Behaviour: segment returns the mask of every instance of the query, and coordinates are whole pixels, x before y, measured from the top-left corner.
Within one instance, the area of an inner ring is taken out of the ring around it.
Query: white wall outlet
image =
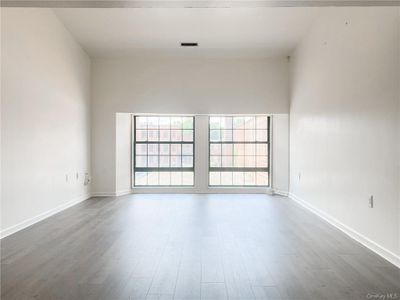
[[[69,178],[68,173],[67,175],[66,173],[65,178],[65,179],[68,184]]]
[[[300,171],[298,174],[298,180],[301,181],[301,175],[302,175]]]
[[[77,171],[76,176],[76,180],[80,179],[79,178],[79,173]]]
[[[372,194],[369,198],[369,207],[372,208],[374,207],[374,198]]]

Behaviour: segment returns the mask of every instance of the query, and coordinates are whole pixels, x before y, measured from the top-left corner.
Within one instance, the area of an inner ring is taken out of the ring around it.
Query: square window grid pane
[[[193,167],[193,156],[182,156],[182,167],[185,168],[190,167],[188,168]]]
[[[147,167],[147,156],[141,156],[137,155],[135,161],[135,163],[136,167],[140,168],[144,167]]]
[[[162,171],[164,172],[159,172],[159,185],[162,186],[169,186],[170,184],[171,179],[170,172],[166,172]]]
[[[170,179],[171,185],[176,186],[182,185],[182,172],[171,172],[170,175]]]
[[[159,153],[159,144],[148,144],[148,154],[151,155],[158,155]]]
[[[210,167],[221,167],[221,156],[210,156]]]
[[[193,155],[193,144],[182,144],[182,155]]]
[[[185,141],[193,141],[193,130],[183,130],[182,133],[182,140]]]
[[[148,159],[148,167],[151,168],[157,168],[159,165],[159,156],[154,155],[150,156],[149,154]]]
[[[170,128],[170,117],[160,117],[159,120],[159,129],[165,129],[169,130]]]
[[[159,140],[162,141],[170,141],[171,139],[171,131],[168,129],[160,129],[159,134]]]
[[[209,125],[210,129],[220,129],[221,127],[221,118],[219,117],[210,117],[209,120]]]
[[[220,182],[221,175],[220,177],[220,172],[209,172],[209,185],[213,186],[214,185],[220,185],[221,180]]]
[[[182,117],[171,117],[171,129],[182,129]]]
[[[221,185],[227,186],[231,186],[233,182],[232,179],[232,172],[221,172]]]
[[[137,129],[136,132],[136,141],[147,141],[147,130]]]
[[[182,128],[185,129],[194,129],[194,121],[193,117],[183,117],[182,120]]]
[[[221,132],[218,128],[218,130],[210,130],[210,141],[214,141],[216,142],[221,141]]]
[[[194,172],[182,172],[182,185],[186,186],[190,186],[194,185]]]
[[[233,144],[222,144],[222,155],[233,155]]]
[[[136,144],[136,148],[135,151],[136,155],[147,155],[147,144]]]
[[[232,141],[233,139],[233,131],[229,129],[228,130],[224,129],[222,130],[221,131],[221,140],[224,141]]]
[[[148,122],[148,129],[158,129],[159,127],[159,117],[149,117],[147,118]]]
[[[210,155],[221,155],[221,149],[222,145],[220,144],[210,144]]]
[[[151,131],[149,128],[148,133],[148,141],[158,141],[159,139],[159,131],[157,130],[152,129]]]
[[[173,129],[172,131],[171,129],[171,141],[182,141],[182,130]]]
[[[148,185],[147,184],[147,172],[135,172],[134,178],[135,182],[135,185],[142,186]]]
[[[136,129],[147,129],[147,117],[136,117]]]
[[[182,167],[181,162],[181,156],[170,156],[170,164],[171,168],[178,168]]]
[[[233,156],[222,156],[222,167],[233,167]]]
[[[233,185],[238,186],[243,186],[244,184],[244,172],[233,172]]]
[[[160,149],[159,151],[160,155],[169,155],[170,153],[170,144],[160,144]]]
[[[165,156],[163,155],[159,157],[159,167],[162,168],[166,168],[170,167],[170,158],[169,156]]]
[[[159,185],[159,172],[148,172],[148,177],[147,179],[148,183],[146,183],[150,186],[154,186]]]
[[[181,155],[181,144],[171,144],[170,147],[171,151],[171,155]]]

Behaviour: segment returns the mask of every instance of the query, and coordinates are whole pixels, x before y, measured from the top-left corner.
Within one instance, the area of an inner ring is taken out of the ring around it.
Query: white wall
[[[247,113],[287,114],[289,109],[289,99],[288,88],[289,84],[288,63],[287,58],[267,59],[226,59],[222,58],[144,59],[97,59],[93,62],[92,69],[93,82],[92,141],[93,189],[96,194],[112,194],[119,191],[116,186],[115,144],[116,138],[116,113],[167,113],[178,114]]]
[[[400,262],[400,243],[399,152],[399,107],[400,103],[399,84],[400,69],[399,42],[399,17],[397,8],[331,8],[325,9],[308,34],[298,47],[291,61],[292,69],[290,121],[290,190],[293,195],[335,222],[394,261]],[[374,195],[375,203],[374,208],[369,208],[368,201],[370,195]]]
[[[90,170],[90,60],[52,12],[48,9],[33,9],[1,8],[2,23],[1,34],[2,41],[1,96],[2,181],[2,221],[1,225],[2,235],[7,235],[61,208],[88,197],[89,186],[83,186],[84,174]],[[66,183],[66,175],[70,177]]]

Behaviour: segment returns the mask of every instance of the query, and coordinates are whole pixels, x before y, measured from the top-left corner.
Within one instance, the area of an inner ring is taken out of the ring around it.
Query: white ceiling
[[[318,12],[318,8],[303,8],[266,7],[262,8],[118,8],[64,8],[54,9],[56,14],[87,52],[93,57],[114,57],[141,54],[183,54],[216,53],[273,56],[289,55],[298,42],[307,31]],[[199,47],[195,49],[180,48],[180,42],[199,42]]]

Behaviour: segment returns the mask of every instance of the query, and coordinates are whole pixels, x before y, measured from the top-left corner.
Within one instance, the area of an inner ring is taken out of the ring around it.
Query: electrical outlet
[[[299,172],[298,175],[298,180],[301,181],[301,172]]]
[[[67,173],[65,176],[66,183],[67,182],[69,181],[69,177]]]
[[[77,171],[76,176],[76,180],[80,179],[79,178],[79,173]]]
[[[369,207],[372,208],[374,207],[374,198],[372,194],[369,198]]]

